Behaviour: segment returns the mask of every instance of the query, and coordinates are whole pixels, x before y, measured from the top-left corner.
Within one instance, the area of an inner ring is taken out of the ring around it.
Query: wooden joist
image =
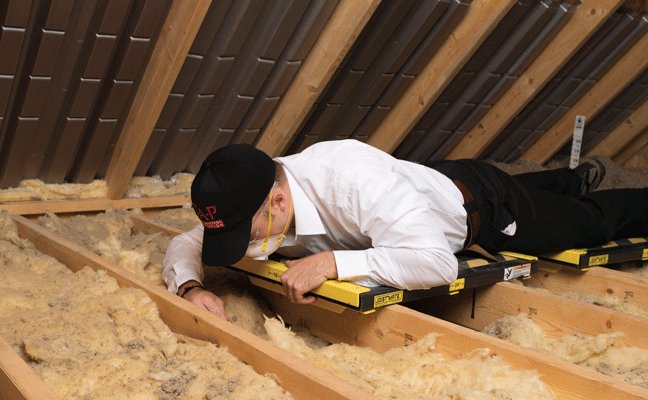
[[[575,10],[574,14],[547,47],[515,82],[491,108],[480,121],[450,152],[446,157],[447,159],[470,158],[478,158],[498,135],[513,119],[528,104],[590,37],[612,14],[623,2],[622,0],[582,0]],[[573,131],[573,119],[569,132]]]
[[[104,211],[109,207],[130,209],[138,207],[145,209],[163,209],[171,207],[178,207],[191,202],[189,196],[168,196],[164,197],[136,198],[110,199],[106,198],[102,199],[65,200],[57,201],[16,202],[0,204],[0,211],[6,211],[11,215],[33,215],[44,214],[47,210],[58,214],[65,213],[74,213]]]
[[[349,311],[339,314],[311,306],[297,306],[289,303],[286,297],[270,292],[268,298],[275,309],[286,322],[293,324],[302,323],[313,333],[333,342],[340,342],[372,348],[380,352],[416,341],[428,333],[433,332],[440,334],[435,345],[439,352],[448,357],[464,357],[473,350],[479,348],[487,348],[515,368],[520,369],[537,370],[541,375],[541,379],[552,388],[557,399],[565,400],[570,399],[590,400],[595,399],[645,399],[648,395],[648,389],[641,388],[564,361],[532,351],[473,330],[461,327],[449,322],[420,313],[399,305],[390,306],[367,315]]]
[[[132,287],[144,290],[157,305],[162,319],[175,333],[227,347],[229,352],[241,361],[251,365],[259,374],[270,374],[276,376],[280,385],[298,399],[345,399],[374,398],[363,391],[336,378],[332,375],[272,345],[268,342],[186,301],[162,288],[119,267],[106,261],[92,252],[54,234],[21,216],[15,216],[14,220],[18,226],[21,237],[30,240],[38,250],[53,257],[75,272],[87,265],[95,270],[106,270],[109,276],[115,278],[121,287]]]
[[[335,343],[339,342],[368,347],[380,352],[416,341],[431,331],[443,334],[436,343],[444,354],[453,357],[460,357],[477,348],[487,347],[502,357],[515,368],[533,369],[538,370],[560,399],[616,398],[641,398],[648,395],[648,390],[637,387],[539,353],[521,348],[481,333],[452,324],[398,305],[388,306],[366,315],[350,310],[341,313],[314,306],[300,306],[289,303],[287,298],[274,292],[267,291],[266,297],[280,316],[289,324],[303,324],[313,333]],[[648,321],[616,312],[620,316],[611,327],[622,330],[629,327],[637,334],[629,343],[647,347],[639,332],[648,325]],[[152,222],[149,217],[133,216],[134,230],[150,233],[166,233],[174,236],[180,230]],[[557,310],[551,314],[559,325],[569,325],[571,316],[561,317]],[[620,287],[633,281],[626,274],[617,273]],[[575,304],[579,307],[584,304],[566,298],[568,308]],[[472,291],[465,291],[462,295],[450,296],[451,299],[458,299]],[[585,305],[588,313],[592,308],[597,312],[600,307]],[[582,334],[592,334],[594,329],[583,329]],[[560,303],[562,298],[553,295],[555,302]],[[454,307],[444,307],[454,314]],[[501,297],[506,298],[511,293],[507,291]],[[464,307],[460,311],[465,315],[468,309]],[[520,288],[534,294],[533,289]],[[526,295],[524,291],[519,297],[523,300]],[[514,290],[520,286],[509,284]],[[492,302],[497,303],[497,295]],[[551,311],[551,305],[545,311]],[[603,312],[603,318],[609,316]]]
[[[586,273],[573,268],[560,266],[546,261],[541,261],[541,271],[525,281],[525,285],[531,287],[545,289],[553,293],[563,293],[572,292],[580,294],[592,294],[598,296],[614,295],[625,301],[629,301],[636,304],[648,311],[648,277],[635,276],[612,269],[601,267],[591,267]]]
[[[528,350],[461,326],[397,305],[382,308],[371,314],[363,314],[348,310],[338,313],[311,306],[292,305],[285,296],[268,291],[265,295],[285,321],[291,324],[302,323],[313,333],[333,342],[340,342],[372,348],[379,352],[409,344],[432,332],[440,334],[435,345],[438,351],[448,358],[461,357],[478,348],[487,348],[515,368],[537,370],[559,399],[578,399],[607,398],[640,400],[648,397],[648,390],[534,351]],[[208,341],[228,348],[231,354],[254,367],[259,373],[271,373],[278,377],[280,384],[297,398],[355,399],[372,397],[310,364],[279,349],[265,341],[224,321],[151,283],[107,262],[93,253],[57,236],[21,216],[14,216],[21,235],[32,241],[39,250],[56,258],[75,271],[87,265],[96,270],[103,269],[116,279],[121,286],[139,288],[145,291],[158,306],[164,322],[176,333],[195,339]],[[525,298],[545,300],[553,295],[535,298],[534,289],[506,283],[491,286],[487,302],[480,299],[476,306],[476,311],[494,316],[491,310],[505,308],[514,314],[526,310]],[[536,308],[535,320],[541,318],[558,334],[564,331],[581,330],[588,335],[598,325],[606,325],[593,310],[580,313],[589,315],[594,322],[573,322],[574,328],[567,328],[574,316],[561,317],[555,303],[551,302],[547,307]],[[626,315],[606,314],[610,326],[607,330],[623,329],[632,338],[620,343],[648,347],[636,333],[645,331],[645,326],[636,321],[636,327],[632,328]],[[178,234],[179,230],[160,224],[153,223],[150,218],[133,215],[135,231],[150,233]],[[461,299],[462,294],[450,297],[459,300],[452,306],[453,314],[459,314],[462,319],[470,320],[471,299],[467,302]],[[569,309],[580,303],[569,299],[563,299]],[[0,397],[10,392],[2,388]]]
[[[25,400],[58,400],[52,391],[41,379],[22,359],[5,340],[0,337],[0,399]]]
[[[370,137],[367,143],[389,153],[393,152],[461,69],[513,5],[516,1],[506,0],[477,0],[472,2],[468,11],[451,35],[438,50],[435,55],[428,63],[384,120]]]
[[[467,291],[461,293],[450,299],[446,297],[438,301],[446,301],[441,308],[439,303],[430,305],[429,312],[460,325],[481,331],[489,324],[505,316],[516,316],[521,313],[526,314],[543,329],[548,337],[556,338],[577,333],[587,336],[595,336],[602,333],[607,334],[623,332],[624,336],[617,338],[616,343],[625,347],[636,347],[648,349],[648,337],[644,334],[648,329],[648,319],[643,318],[550,293],[542,292],[535,289],[506,282],[476,289],[474,293]]]

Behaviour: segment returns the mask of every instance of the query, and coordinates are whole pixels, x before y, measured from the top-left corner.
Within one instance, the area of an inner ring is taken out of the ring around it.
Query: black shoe
[[[600,161],[594,158],[578,166],[574,169],[582,178],[580,193],[580,196],[590,193],[596,189],[604,178],[606,171],[604,164]]]

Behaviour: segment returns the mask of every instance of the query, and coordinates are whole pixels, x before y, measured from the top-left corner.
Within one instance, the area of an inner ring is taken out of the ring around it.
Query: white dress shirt
[[[460,191],[445,175],[419,164],[396,159],[384,152],[356,140],[318,142],[298,154],[274,159],[284,166],[293,200],[295,215],[295,227],[282,242],[278,253],[294,258],[329,250],[333,250],[339,279],[367,286],[386,285],[409,290],[429,288],[453,282],[457,278],[458,266],[454,253],[462,250],[467,233],[466,213]],[[163,276],[171,292],[176,292],[179,285],[189,280],[202,281],[201,249],[203,232],[201,224],[191,230],[174,238],[168,249],[164,262]]]

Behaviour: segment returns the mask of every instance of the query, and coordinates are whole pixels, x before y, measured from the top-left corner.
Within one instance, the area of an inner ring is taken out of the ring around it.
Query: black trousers
[[[481,227],[476,243],[489,252],[508,250],[533,255],[544,254],[574,248],[591,247],[604,244],[614,239],[648,236],[648,188],[636,189],[617,189],[597,191],[577,198],[581,185],[581,179],[577,173],[567,168],[514,175],[510,175],[490,164],[479,160],[439,160],[423,163],[428,167],[436,169],[452,179],[458,179],[469,189],[480,211]],[[517,226],[515,234],[509,237],[500,231],[515,220]]]

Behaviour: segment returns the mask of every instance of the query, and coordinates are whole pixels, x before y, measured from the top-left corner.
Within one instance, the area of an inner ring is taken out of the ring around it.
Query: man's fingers
[[[190,301],[194,304],[208,311],[217,316],[229,321],[229,317],[225,313],[223,301],[215,295],[207,290],[201,289],[194,289],[195,294],[189,293],[188,297]]]
[[[286,295],[292,303],[301,304],[312,304],[316,299],[316,297],[311,295],[305,297],[305,294],[311,290],[310,281],[305,279],[300,273],[296,277],[289,269],[282,274],[281,279],[283,289]],[[320,286],[317,285],[313,287]]]
[[[210,312],[228,321],[230,320],[226,314],[224,309],[224,305],[221,299],[213,295],[213,297],[208,298],[206,302],[207,308]]]

